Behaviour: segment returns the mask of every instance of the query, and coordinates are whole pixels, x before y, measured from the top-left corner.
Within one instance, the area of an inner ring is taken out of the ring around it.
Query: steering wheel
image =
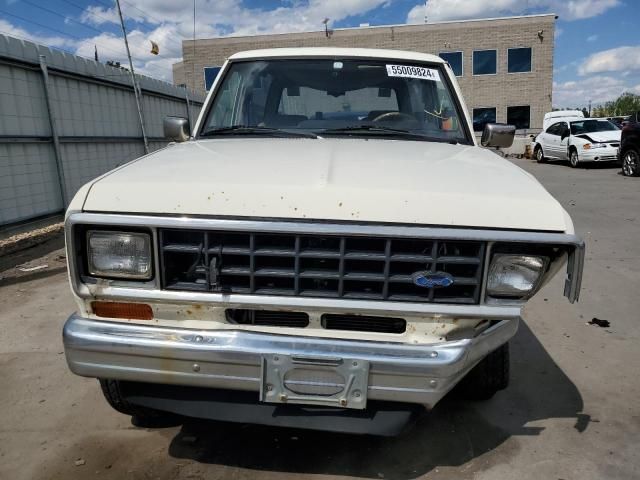
[[[379,115],[371,121],[373,122],[388,121],[395,122],[404,121],[402,120],[413,122],[415,123],[416,121],[415,117],[405,113],[395,111],[393,112],[387,112]]]

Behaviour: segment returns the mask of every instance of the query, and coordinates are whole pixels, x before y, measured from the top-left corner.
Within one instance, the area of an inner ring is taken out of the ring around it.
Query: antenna
[[[332,32],[328,27],[328,24],[330,20],[329,18],[325,18],[322,22],[324,24],[325,28],[325,35],[328,39],[331,36]]]
[[[136,77],[128,43],[126,30],[122,14],[119,0],[116,0],[116,4],[123,33],[124,41],[129,62],[134,90],[134,94],[140,122],[144,145],[144,150],[145,154],[149,153],[149,147],[144,125],[144,121],[140,96],[140,89]]]
[[[193,88],[195,92],[196,90],[195,66],[196,58],[196,0],[193,0],[193,36],[192,40],[193,44],[193,53],[192,70],[192,74]]]

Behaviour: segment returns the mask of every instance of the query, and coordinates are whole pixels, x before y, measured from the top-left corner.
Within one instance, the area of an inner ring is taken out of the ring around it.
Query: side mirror
[[[569,132],[568,130],[564,130],[561,135],[561,140],[563,140],[569,136]]]
[[[189,123],[186,118],[171,116],[164,117],[163,125],[165,138],[177,142],[184,142],[190,138],[190,132]]]
[[[489,147],[506,148],[510,147],[513,143],[516,127],[512,125],[491,123],[487,123],[484,128],[481,139],[481,145],[484,147]]]

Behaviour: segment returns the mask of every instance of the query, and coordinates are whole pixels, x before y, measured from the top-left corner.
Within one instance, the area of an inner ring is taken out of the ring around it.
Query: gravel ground
[[[379,478],[396,479],[623,479],[640,478],[640,387],[637,371],[640,366],[640,219],[640,180],[621,177],[618,168],[606,167],[573,170],[562,164],[537,164],[525,159],[513,161],[535,175],[568,209],[587,244],[587,260],[581,302],[572,306],[561,296],[561,278],[555,279],[526,306],[523,324],[512,345],[512,385],[488,402],[473,403],[447,397],[409,432],[394,439],[351,436],[208,422],[195,422],[168,428],[150,430],[133,427],[129,419],[111,410],[103,400],[96,381],[72,375],[66,368],[60,335],[63,322],[74,307],[66,279],[60,237],[0,261],[0,432],[0,478],[13,479],[200,479]],[[608,329],[586,324],[594,317],[610,321]],[[27,270],[44,264],[46,268]]]

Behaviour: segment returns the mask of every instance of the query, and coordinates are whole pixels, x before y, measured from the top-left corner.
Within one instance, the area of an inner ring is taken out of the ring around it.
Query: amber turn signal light
[[[128,319],[147,320],[153,319],[153,312],[151,306],[146,304],[111,302],[95,301],[90,304],[94,313],[94,314],[100,317]]]

